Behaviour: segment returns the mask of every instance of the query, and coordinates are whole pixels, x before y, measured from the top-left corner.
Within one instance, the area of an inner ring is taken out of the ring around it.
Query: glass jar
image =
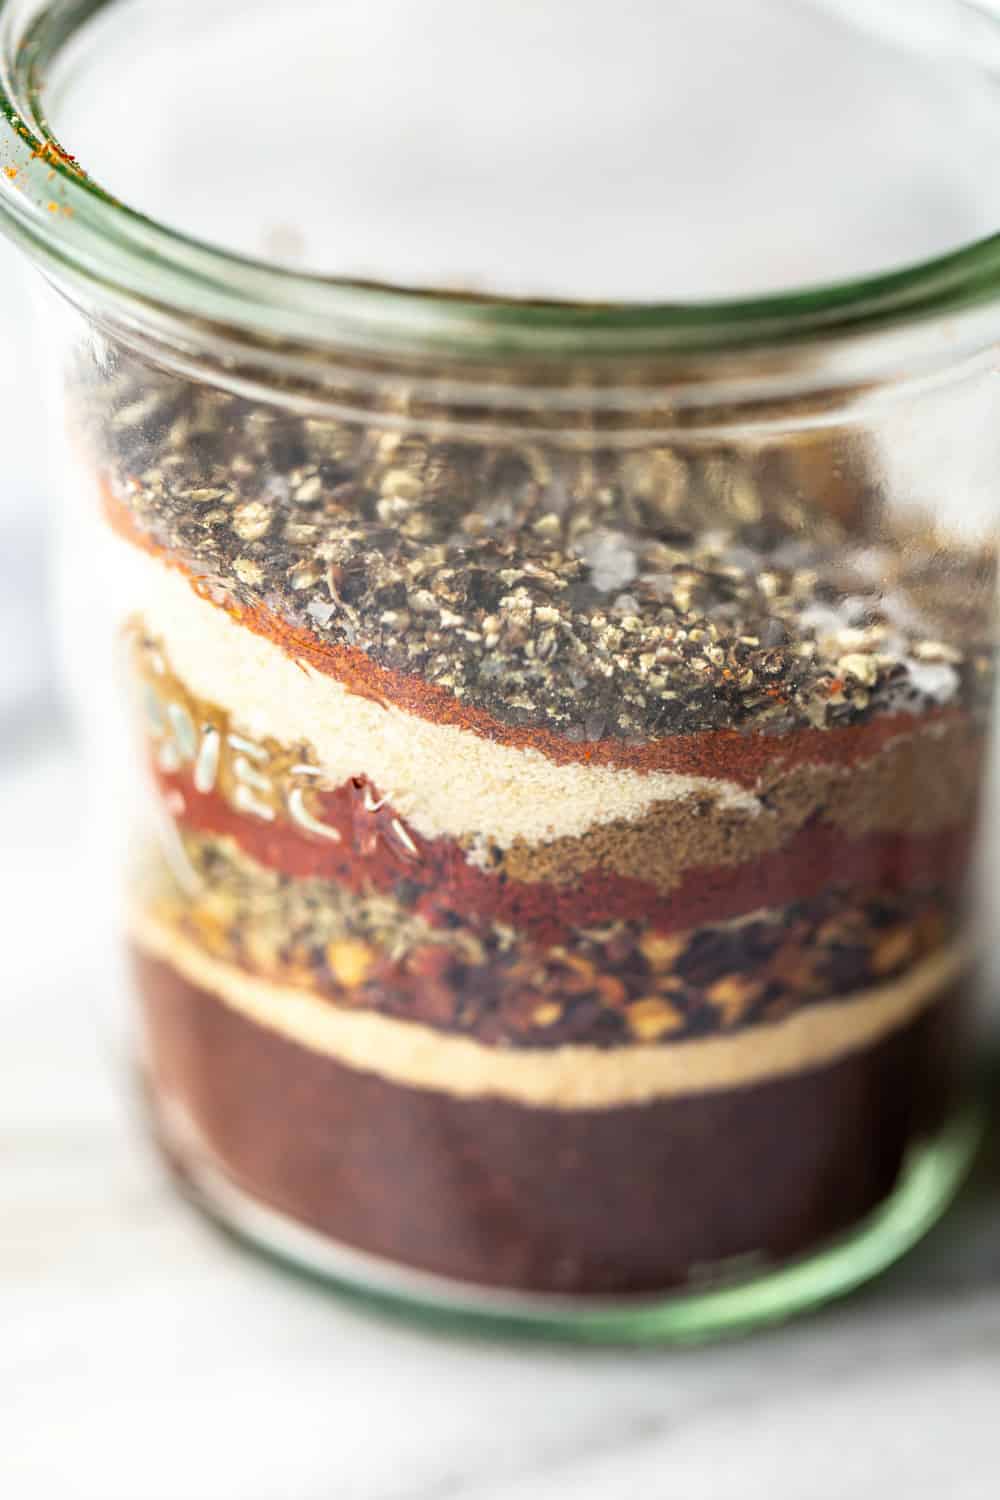
[[[150,1119],[176,1176],[207,1211],[258,1245],[364,1293],[435,1311],[590,1339],[688,1338],[780,1317],[853,1287],[913,1244],[955,1192],[976,1141],[969,1080],[974,947],[968,905],[993,691],[1000,249],[992,242],[891,275],[804,294],[701,306],[593,306],[436,295],[293,274],[185,238],[126,209],[91,182],[46,124],[42,84],[81,22],[77,8],[3,5],[2,220],[55,286],[47,317],[67,436],[63,565],[69,675],[90,735],[103,845],[127,876],[124,918]]]

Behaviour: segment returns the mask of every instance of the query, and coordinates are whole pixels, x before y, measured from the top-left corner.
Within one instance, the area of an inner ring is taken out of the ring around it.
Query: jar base
[[[984,1131],[984,1113],[971,1105],[910,1151],[891,1196],[849,1232],[811,1255],[747,1278],[702,1289],[624,1298],[564,1296],[490,1289],[415,1270],[335,1242],[251,1196],[199,1150],[187,1129],[174,1130],[162,1116],[157,1120],[157,1139],[186,1196],[222,1229],[277,1262],[374,1309],[472,1333],[602,1344],[694,1344],[778,1323],[844,1295],[881,1273],[913,1247],[944,1213],[968,1173]]]

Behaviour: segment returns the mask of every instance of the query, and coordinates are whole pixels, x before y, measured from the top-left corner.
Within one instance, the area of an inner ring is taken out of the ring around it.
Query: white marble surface
[[[842,1500],[905,1493],[910,1500],[992,1500],[1000,1486],[1000,1160],[985,1164],[957,1210],[920,1250],[875,1288],[832,1311],[762,1337],[679,1353],[572,1350],[436,1336],[359,1311],[231,1246],[175,1198],[131,1123],[101,1005],[110,970],[76,847],[85,786],[66,749],[53,737],[0,768],[0,907],[5,919],[4,1043],[0,1095],[0,1495],[19,1500],[549,1500],[650,1496],[681,1500]]]

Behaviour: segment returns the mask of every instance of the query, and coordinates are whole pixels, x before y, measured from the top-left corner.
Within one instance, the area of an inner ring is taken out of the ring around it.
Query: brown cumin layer
[[[760,857],[778,853],[793,837],[820,822],[838,831],[846,843],[876,835],[923,836],[966,824],[975,812],[982,775],[983,734],[966,721],[914,733],[887,744],[876,756],[849,769],[831,766],[804,765],[790,769],[761,788],[762,805],[756,813],[691,797],[655,804],[642,818],[595,825],[584,834],[556,838],[544,844],[529,844],[519,838],[507,849],[491,850],[490,868],[516,881],[571,883],[593,871],[643,881],[663,894],[683,886],[685,874],[706,867],[743,866]],[[820,833],[819,846],[832,842]]]
[[[493,1098],[465,1099],[387,1081],[306,1050],[241,1016],[161,962],[136,951],[133,962],[145,1012],[153,1099],[160,1099],[167,1149],[197,1176],[197,1148],[248,1194],[338,1242],[409,1266],[484,1286],[559,1293],[623,1294],[674,1289],[726,1272],[734,1261],[764,1268],[810,1252],[855,1225],[891,1193],[908,1149],[941,1125],[958,1102],[963,1055],[965,995],[953,988],[904,1027],[837,1062],[753,1086],[602,1110],[540,1108]],[[171,1136],[165,1121],[180,1112],[199,1138],[200,1147]]]
[[[256,863],[290,878],[330,880],[360,895],[380,891],[404,900],[411,911],[435,926],[481,928],[503,922],[536,944],[565,943],[576,929],[619,920],[640,920],[656,932],[673,933],[816,897],[829,885],[856,885],[859,891],[893,893],[921,885],[960,884],[971,859],[976,830],[974,818],[929,833],[877,832],[855,835],[819,818],[807,822],[775,847],[766,833],[762,853],[753,852],[753,824],[747,830],[751,847],[740,862],[738,849],[723,843],[729,814],[712,811],[702,821],[718,821],[719,860],[688,867],[683,846],[671,842],[671,803],[664,819],[634,825],[637,875],[619,871],[613,835],[605,849],[601,830],[567,851],[564,863],[548,853],[578,842],[569,839],[530,847],[536,863],[515,845],[488,871],[470,862],[461,843],[444,838],[426,841],[403,823],[408,846],[401,844],[391,803],[366,810],[378,798],[366,782],[316,796],[324,824],[340,834],[336,843],[280,818],[268,821],[234,808],[219,792],[199,793],[189,773],[156,773],[160,789],[179,828],[196,834],[230,839]],[[673,855],[678,867],[670,881],[658,865]]]
[[[889,741],[912,732],[915,724],[948,723],[965,715],[959,708],[928,709],[918,716],[904,712],[884,714],[848,727],[797,729],[781,735],[722,729],[672,735],[640,744],[613,738],[576,742],[545,728],[505,724],[484,710],[460,701],[450,691],[421,678],[381,666],[359,648],[320,641],[311,631],[290,624],[261,603],[237,599],[210,580],[192,575],[179,557],[160,546],[136,524],[129,510],[103,485],[102,502],[105,519],[119,536],[184,575],[199,596],[223,609],[240,625],[279,646],[289,656],[336,680],[349,691],[383,705],[391,704],[430,722],[452,725],[494,742],[522,749],[533,748],[558,764],[599,765],[641,771],[666,771],[734,781],[748,789],[802,764],[847,766],[872,756]]]

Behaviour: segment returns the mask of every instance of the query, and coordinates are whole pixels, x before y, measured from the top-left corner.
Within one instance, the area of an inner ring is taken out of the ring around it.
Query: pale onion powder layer
[[[531,845],[579,835],[596,825],[639,819],[658,803],[690,798],[754,816],[761,805],[755,796],[731,781],[662,771],[648,773],[597,766],[557,764],[538,751],[495,743],[451,725],[438,724],[349,692],[333,678],[289,657],[277,644],[241,627],[222,609],[199,596],[182,573],[114,538],[108,576],[122,621],[138,614],[151,634],[165,642],[173,669],[195,694],[225,708],[248,735],[290,742],[309,741],[331,785],[339,785],[356,776],[366,776],[421,836],[464,839],[480,834],[503,849],[520,840]]]
[[[446,1034],[422,1024],[338,1006],[308,990],[263,980],[218,959],[148,913],[134,914],[131,938],[142,953],[170,966],[187,981],[247,1019],[312,1051],[405,1086],[438,1091],[465,1098],[498,1097],[533,1106],[572,1109],[608,1108],[745,1086],[828,1064],[870,1045],[912,1020],[960,980],[969,963],[969,952],[961,941],[939,950],[901,977],[844,998],[815,1004],[781,1021],[732,1035],[667,1043],[641,1043],[609,1050],[583,1044],[522,1051],[487,1046],[470,1038]]]

